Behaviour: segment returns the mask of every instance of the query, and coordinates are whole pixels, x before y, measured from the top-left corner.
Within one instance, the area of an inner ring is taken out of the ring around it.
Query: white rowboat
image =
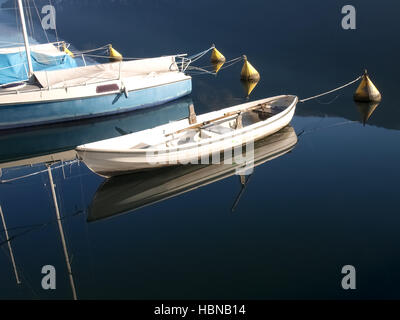
[[[298,99],[295,95],[280,95],[247,103],[204,114],[198,115],[195,123],[189,123],[191,118],[173,122],[153,128],[118,137],[79,146],[76,149],[79,156],[92,171],[104,177],[109,177],[133,172],[183,164],[196,163],[201,159],[203,164],[215,155],[246,145],[278,131],[290,123],[293,117]]]

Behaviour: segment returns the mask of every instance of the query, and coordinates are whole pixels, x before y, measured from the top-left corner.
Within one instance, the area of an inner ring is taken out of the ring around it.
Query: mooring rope
[[[78,55],[84,54],[97,51],[104,50],[105,50],[109,48],[109,44],[106,44],[106,45],[96,48],[84,50],[80,50],[72,51],[73,54]]]
[[[236,63],[242,60],[244,60],[243,56],[238,56],[240,57],[234,58],[228,61],[220,62],[224,64],[223,65],[220,70]],[[212,68],[214,67],[216,63],[212,64],[208,64],[210,65],[195,67],[198,68],[206,70],[208,68]],[[189,68],[191,68],[190,66]]]
[[[329,94],[342,89],[358,81],[363,77],[361,76],[360,76],[355,79],[341,86],[323,93],[310,97],[303,99],[302,99],[298,101],[302,103],[304,102]]]
[[[213,65],[209,65],[207,66],[200,67],[194,66],[190,66],[186,69],[188,70],[190,75],[194,75],[209,74],[215,75],[217,72],[215,71],[207,70],[207,68],[211,68],[215,66]],[[223,66],[217,71],[219,71],[227,68],[232,66],[237,63],[245,59],[241,55],[240,57],[234,58],[228,61],[224,62]]]
[[[359,121],[351,120],[348,120],[344,121],[338,122],[327,126],[311,128],[312,129],[305,129],[303,128],[297,135],[298,138],[302,137],[305,135],[313,133],[320,130],[327,129],[334,127],[343,126],[345,125],[357,123]],[[322,120],[324,119],[323,117]],[[319,122],[321,122],[320,120]]]
[[[192,63],[199,59],[209,52],[210,51],[214,49],[215,47],[216,46],[211,46],[211,47],[201,52],[186,58],[186,59],[191,60],[191,64]]]
[[[316,102],[317,100],[317,103],[324,105],[326,105],[331,104],[338,99],[341,95],[342,94],[339,94],[337,95],[332,99],[328,102],[323,102],[318,100],[317,98]]]

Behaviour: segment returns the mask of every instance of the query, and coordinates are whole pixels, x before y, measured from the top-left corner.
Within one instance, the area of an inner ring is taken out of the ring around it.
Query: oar
[[[187,130],[195,129],[200,128],[213,122],[238,114],[250,111],[257,109],[259,109],[266,106],[272,102],[273,102],[282,98],[278,98],[262,103],[258,104],[258,105],[239,110],[234,111],[226,113],[222,116],[209,120],[181,129],[177,131],[166,134],[165,136],[167,136],[183,132]]]

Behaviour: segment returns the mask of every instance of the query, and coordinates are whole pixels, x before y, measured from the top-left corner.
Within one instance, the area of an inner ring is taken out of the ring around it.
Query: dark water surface
[[[299,105],[290,127],[263,142],[256,148],[262,164],[256,167],[233,213],[231,209],[241,189],[238,175],[220,169],[212,178],[207,168],[168,171],[155,174],[138,174],[107,182],[91,172],[81,163],[74,163],[52,171],[78,298],[133,298],[137,299],[200,298],[309,299],[400,298],[400,227],[399,196],[400,128],[398,40],[400,4],[395,1],[351,1],[357,11],[357,30],[341,29],[341,9],[347,1],[288,0],[276,1],[192,1],[174,0],[146,1],[55,0],[58,36],[82,50],[110,43],[125,56],[148,57],[185,52],[193,54],[208,48],[213,42],[229,60],[244,54],[261,74],[261,80],[250,96],[251,100],[282,94],[295,94],[303,98],[334,88],[357,77],[365,67],[384,98],[375,109],[357,105],[352,100],[354,85],[337,93]],[[16,283],[3,228],[0,232],[0,298],[71,299],[72,294],[58,228],[48,175],[44,163],[35,166],[3,169],[1,179],[7,179],[36,172],[40,173],[18,181],[0,185],[0,202],[9,232],[16,265],[22,284]],[[239,80],[241,62],[218,73],[217,77],[206,75],[193,76],[193,92],[190,96],[165,106],[115,117],[32,130],[0,133],[0,157],[2,162],[68,150],[79,144],[143,129],[187,116],[187,105],[193,102],[198,114],[245,102],[246,98]],[[0,40],[15,37],[8,32],[15,22],[14,10],[0,9]],[[345,291],[341,287],[343,265],[354,265],[357,273],[357,289]],[[53,265],[57,271],[57,289],[45,291],[41,286],[43,265]],[[192,170],[203,170],[193,190],[185,189],[179,177],[191,178]],[[37,29],[35,39],[40,42],[45,40]],[[197,65],[209,65],[205,57]],[[48,1],[35,1],[40,8]]]

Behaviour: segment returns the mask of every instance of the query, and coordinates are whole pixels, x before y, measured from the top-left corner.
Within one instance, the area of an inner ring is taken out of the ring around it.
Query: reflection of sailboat
[[[162,106],[150,109],[136,111],[122,115],[106,117],[99,119],[82,121],[37,128],[27,129],[4,133],[0,136],[0,162],[9,161],[42,155],[75,148],[77,145],[107,138],[115,137],[122,134],[141,130],[173,121],[185,118],[188,114],[188,108],[192,101],[190,97],[186,97]]]
[[[110,179],[100,186],[95,195],[90,206],[89,211],[88,221],[93,221],[128,212],[139,208],[180,194],[234,175],[243,164],[228,165],[221,163],[222,164],[202,165],[188,165],[172,168],[166,168],[159,170],[147,172],[142,172],[130,175],[117,177]],[[282,155],[292,150],[297,142],[297,136],[294,130],[291,126],[287,126],[278,132],[268,137],[256,142],[254,146],[254,166],[259,165]]]
[[[56,159],[61,160],[61,157],[68,157],[69,152],[64,152],[66,153],[54,154],[44,157],[34,158],[20,162],[21,165],[35,164],[40,165],[46,165],[48,174],[51,191],[52,198],[56,215],[56,219],[59,233],[63,249],[66,266],[68,274],[73,297],[74,300],[77,300],[77,296],[74,278],[72,272],[71,263],[68,252],[67,245],[65,239],[65,235],[62,223],[62,218],[60,214],[59,206],[55,188],[56,186],[53,179],[52,168],[50,162],[48,165],[43,161],[51,161],[52,159]],[[9,237],[4,215],[1,205],[0,206],[0,216],[1,220],[4,230],[9,251],[10,257],[13,267],[16,279],[17,284],[21,284],[21,282],[16,265],[11,245],[12,238]]]
[[[356,106],[362,117],[362,118],[363,125],[365,125],[375,110],[379,105],[381,103],[377,102],[355,102]]]
[[[13,169],[25,167],[27,166],[32,167],[36,165],[39,166],[46,164],[50,164],[59,162],[63,163],[64,162],[70,161],[76,158],[76,154],[75,150],[70,150],[66,151],[60,152],[46,155],[33,157],[25,159],[18,160],[2,163],[0,163],[0,170],[5,169],[11,168]],[[1,173],[0,177],[3,175]]]
[[[65,235],[62,224],[62,219],[60,213],[57,197],[55,189],[56,187],[53,178],[51,165],[49,164],[47,167],[52,197],[53,202],[56,215],[56,219],[59,233],[62,245],[68,274],[73,297],[74,300],[77,300],[77,297],[75,283],[72,271],[71,264],[65,239]],[[6,238],[9,250],[11,260],[16,278],[17,284],[20,284],[21,282],[16,265],[11,245],[11,238],[9,237],[7,228],[3,212],[1,205],[0,206],[0,215]],[[51,155],[52,157],[57,158],[57,155]]]

